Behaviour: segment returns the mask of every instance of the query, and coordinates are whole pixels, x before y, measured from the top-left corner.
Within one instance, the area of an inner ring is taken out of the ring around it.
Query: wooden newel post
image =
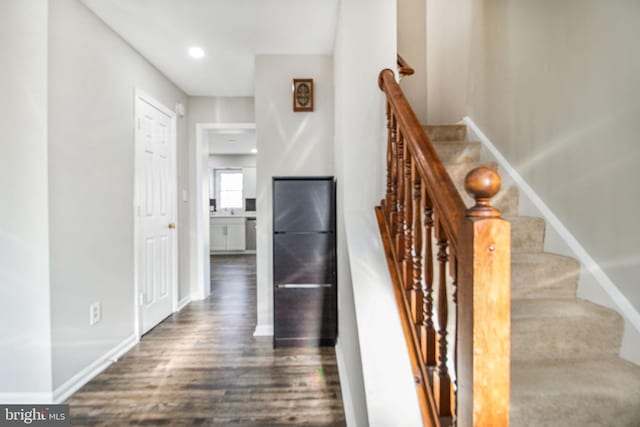
[[[490,199],[500,190],[501,180],[497,172],[489,168],[481,167],[470,171],[465,180],[465,190],[477,201],[474,207],[468,209],[460,227],[458,255],[458,336],[457,417],[459,427],[504,427],[509,425],[510,361],[510,223],[500,218],[500,211],[490,205]]]

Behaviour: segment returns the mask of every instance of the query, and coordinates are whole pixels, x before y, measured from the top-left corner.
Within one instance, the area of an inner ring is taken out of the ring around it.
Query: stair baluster
[[[422,254],[423,246],[422,242],[421,193],[421,181],[414,162],[411,169],[411,174],[413,185],[413,239],[412,252],[413,284],[410,298],[411,310],[415,323],[416,328],[420,328],[423,322],[423,301],[424,297],[422,287]]]
[[[402,266],[404,259],[404,246],[405,242],[404,235],[404,230],[406,226],[405,215],[404,197],[405,193],[404,168],[404,151],[405,141],[402,133],[398,131],[397,138],[397,157],[395,173],[398,185],[397,194],[397,221],[395,233],[395,249],[398,260]],[[404,278],[402,276],[403,283],[404,285]]]
[[[433,268],[433,229],[434,225],[433,216],[433,207],[425,187],[423,192],[424,208],[425,248],[424,277],[425,284],[424,293],[425,296],[423,306],[423,324],[421,330],[421,349],[426,367],[435,367],[436,363],[436,335],[433,318],[434,313],[433,310],[433,291],[434,293],[433,284],[434,275]]]
[[[453,247],[450,250],[450,274],[452,278],[452,290],[453,288],[452,299],[455,311],[454,320],[454,339],[453,341],[454,345],[453,366],[454,372],[458,372],[457,364],[458,360],[458,318],[459,313],[457,305],[458,279],[458,258]],[[457,425],[457,378],[451,384],[450,402],[451,406],[452,427]]]
[[[434,394],[435,402],[440,416],[449,416],[451,408],[450,396],[451,394],[451,380],[448,372],[447,359],[448,361],[447,352],[448,350],[447,339],[448,307],[447,286],[448,241],[439,219],[436,222],[436,237],[438,245],[438,252],[437,257],[439,266],[438,277],[438,303],[437,307],[438,321],[438,336],[437,357],[438,361],[433,380]]]
[[[391,207],[392,188],[391,163],[393,158],[392,151],[392,132],[394,132],[391,122],[391,111],[389,103],[386,104],[387,136],[386,159],[386,167],[387,171],[386,178],[386,190],[385,197],[381,204],[388,221],[391,219]]]
[[[403,279],[405,286],[405,290],[410,293],[413,288],[413,268],[412,263],[413,259],[412,255],[413,237],[413,183],[411,171],[412,169],[412,162],[408,147],[408,144],[404,143],[404,176],[403,180],[405,189],[404,198],[405,211],[404,216],[404,252]],[[414,315],[414,322],[417,320]]]
[[[398,192],[397,167],[397,155],[398,151],[397,134],[397,125],[395,115],[391,112],[391,138],[390,142],[391,160],[391,168],[390,170],[392,191],[389,205],[390,213],[389,226],[393,233],[396,230],[398,221],[398,208],[397,204]]]

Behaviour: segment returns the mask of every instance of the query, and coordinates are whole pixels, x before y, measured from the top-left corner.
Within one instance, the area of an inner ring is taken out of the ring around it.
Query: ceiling
[[[256,54],[331,54],[333,49],[337,15],[337,0],[82,0],[84,4],[171,80],[190,96],[254,96],[254,60]],[[187,50],[193,46],[204,48],[205,56],[200,59],[191,58]]]
[[[250,150],[256,148],[256,137],[255,128],[251,129],[209,129],[205,131],[205,137],[208,143],[210,154],[253,154]]]

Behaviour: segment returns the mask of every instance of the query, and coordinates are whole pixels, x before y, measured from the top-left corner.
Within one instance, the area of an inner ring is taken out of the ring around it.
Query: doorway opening
[[[230,271],[252,269],[251,274],[255,277],[256,228],[258,219],[256,209],[256,152],[255,123],[198,123],[196,127],[196,140],[198,152],[197,172],[198,218],[198,232],[197,237],[201,264],[198,269],[199,273],[198,283],[202,285],[201,296],[203,299],[211,293],[216,282],[217,269]],[[229,275],[221,271],[222,275]]]

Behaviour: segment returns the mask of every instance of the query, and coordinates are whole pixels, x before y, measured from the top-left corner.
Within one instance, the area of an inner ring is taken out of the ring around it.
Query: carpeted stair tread
[[[546,223],[542,218],[523,216],[511,216],[503,216],[511,225],[511,237],[512,253],[533,252],[542,252],[544,248],[544,240]]]
[[[476,162],[480,161],[481,150],[481,146],[480,142],[470,142],[461,140],[459,141],[431,141],[441,161],[445,164],[452,164],[472,162]]]
[[[432,141],[458,141],[466,139],[466,135],[467,129],[466,125],[452,124],[454,125],[428,125],[423,127],[425,131],[429,137]]]
[[[595,426],[640,427],[640,368],[616,357],[594,359],[514,362],[511,366],[511,386],[510,426],[515,427],[579,427]]]
[[[534,360],[584,358],[617,354],[621,342],[623,321],[619,314],[612,310],[578,299],[512,299],[511,311],[512,329],[511,352],[511,360]]]
[[[551,253],[539,252],[512,252],[511,259],[511,294],[513,299],[538,298],[575,298],[575,292],[580,272],[580,264],[573,258]]]
[[[512,251],[511,256],[511,390],[510,423],[511,427],[548,427],[599,426],[640,427],[640,368],[617,357],[621,342],[624,323],[620,315],[613,310],[576,298],[576,290],[580,272],[580,264],[575,258],[543,252],[546,224],[543,219],[518,215],[519,193],[518,188],[506,186],[490,201],[511,224]],[[474,206],[474,201],[464,190],[464,178],[469,171],[478,166],[498,167],[495,162],[481,162],[481,143],[466,141],[466,125],[437,125],[424,127],[467,207]]]
[[[468,195],[464,189],[464,179],[469,171],[478,166],[489,166],[497,170],[498,165],[494,162],[478,162],[480,147],[478,142],[469,142],[463,141],[466,136],[466,126],[462,125],[438,125],[436,126],[425,126],[425,129],[434,143],[434,146],[438,155],[443,162],[452,180],[461,196],[466,207],[470,207],[475,204],[473,199]],[[491,201],[492,205],[499,209],[503,215],[517,215],[519,196],[519,192],[517,188],[512,186],[507,186],[502,188],[496,196]],[[442,159],[446,154],[446,149],[442,156],[439,150],[448,145],[456,145],[457,149],[452,152],[464,150],[459,147],[476,147],[471,149],[477,151],[478,158],[452,163]]]

